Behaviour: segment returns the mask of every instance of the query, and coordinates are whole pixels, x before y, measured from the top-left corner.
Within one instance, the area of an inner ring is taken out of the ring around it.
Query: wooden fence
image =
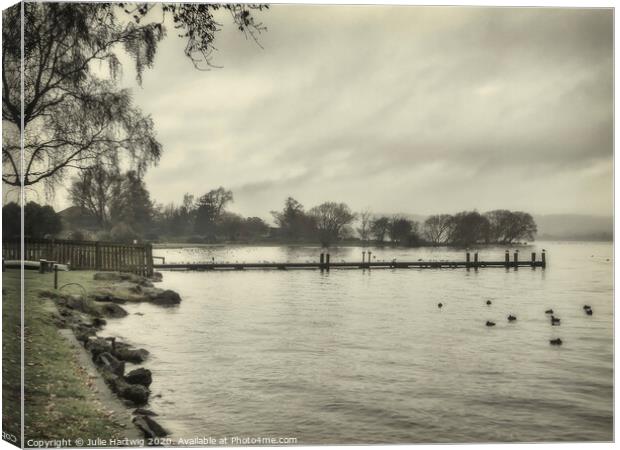
[[[122,271],[135,273],[145,276],[151,276],[153,272],[152,244],[127,244],[106,242],[48,239],[26,239],[24,246],[24,261],[38,261],[43,259],[69,265],[72,270]],[[20,260],[20,240],[2,241],[2,257],[6,260]]]

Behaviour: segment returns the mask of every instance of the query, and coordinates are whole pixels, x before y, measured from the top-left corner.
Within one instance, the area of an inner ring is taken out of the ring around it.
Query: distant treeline
[[[466,246],[480,244],[510,244],[534,239],[537,229],[531,214],[498,209],[482,214],[476,211],[464,211],[453,215],[445,214],[429,216],[424,222],[418,222],[401,215],[377,215],[367,210],[355,213],[344,203],[326,202],[308,209],[292,197],[287,198],[281,210],[271,212],[275,227],[258,217],[246,217],[227,211],[227,207],[233,200],[233,192],[221,186],[198,197],[186,193],[180,203],[164,205],[153,203],[143,181],[135,172],[111,173],[99,166],[82,172],[73,182],[69,191],[73,206],[57,215],[49,206],[42,207],[31,202],[26,208],[26,236],[38,237],[61,235],[68,238],[125,241],[139,240],[198,243],[319,243],[325,246],[354,241],[366,244],[409,246],[438,245]],[[3,207],[4,232],[14,233],[15,224],[19,224],[19,209],[15,203]]]

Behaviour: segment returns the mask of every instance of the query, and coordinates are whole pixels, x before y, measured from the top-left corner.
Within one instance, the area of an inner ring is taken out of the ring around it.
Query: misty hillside
[[[534,215],[538,228],[537,240],[551,239],[566,240],[613,240],[613,217],[609,216],[598,216],[571,214],[553,214],[549,215]]]

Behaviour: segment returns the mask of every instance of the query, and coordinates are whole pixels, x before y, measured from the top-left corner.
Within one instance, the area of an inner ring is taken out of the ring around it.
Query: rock
[[[119,304],[123,304],[127,302],[127,298],[118,295],[111,291],[107,290],[103,290],[101,291],[97,291],[91,294],[92,299],[97,302],[111,302]]]
[[[143,405],[147,403],[149,398],[150,392],[147,387],[137,384],[129,384],[119,379],[116,384],[117,386],[117,393],[122,397],[132,401],[137,405]]]
[[[90,352],[94,360],[100,354],[105,352],[112,353],[112,346],[111,342],[103,338],[95,336],[90,336],[86,341],[84,345],[86,349]]]
[[[117,343],[112,353],[115,356],[119,359],[123,361],[131,362],[136,363],[140,363],[144,362],[147,358],[149,354],[148,350],[142,349],[131,349],[127,344]]]
[[[152,287],[151,281],[144,277],[134,274],[130,273],[114,272],[99,272],[94,274],[94,279],[101,281],[115,281],[113,282],[127,281],[145,286]]]
[[[138,408],[133,411],[134,416],[135,415],[152,416],[158,416],[158,414],[150,410],[142,408]]]
[[[107,303],[105,304],[99,305],[100,307],[101,314],[107,317],[116,318],[120,318],[124,317],[128,315],[127,311],[116,303]]]
[[[152,374],[150,370],[143,368],[139,368],[129,372],[125,376],[125,380],[130,384],[139,384],[148,387],[152,384]]]
[[[61,296],[54,298],[58,305],[69,309],[77,311],[96,317],[101,317],[102,313],[98,306],[88,299],[80,296],[74,295],[69,295],[67,296]]]
[[[142,287],[138,284],[133,286],[128,289],[131,293],[136,294],[140,294],[143,292]]]
[[[163,275],[159,272],[153,272],[153,276],[152,274],[151,279],[153,282],[159,282],[163,281]]]
[[[83,343],[87,342],[91,337],[96,337],[96,330],[91,325],[87,325],[82,323],[78,323],[74,325],[73,324],[72,329],[77,340]]]
[[[159,292],[154,295],[150,297],[152,303],[162,306],[171,306],[179,304],[181,301],[180,295],[176,292],[171,290],[166,290]]]
[[[145,415],[140,415],[133,418],[132,422],[143,432],[146,438],[154,438],[167,436],[168,432],[160,425],[156,421],[150,417]]]
[[[92,326],[98,328],[100,328],[106,325],[107,323],[107,321],[105,319],[101,318],[94,318],[92,321]]]
[[[106,370],[122,378],[125,368],[125,363],[122,361],[120,361],[111,354],[107,352],[103,352],[98,355],[93,361],[104,370]]]

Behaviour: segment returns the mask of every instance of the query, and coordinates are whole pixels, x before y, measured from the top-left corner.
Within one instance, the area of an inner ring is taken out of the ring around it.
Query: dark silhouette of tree
[[[379,243],[383,243],[390,229],[390,218],[383,216],[374,219],[371,223],[370,230],[371,235],[374,236],[375,240],[379,242]]]
[[[42,206],[34,202],[28,202],[24,208],[24,237],[39,238],[52,237],[57,234],[62,230],[62,223],[60,217],[51,206],[47,205]]]
[[[355,215],[345,203],[326,202],[322,204],[314,207],[309,212],[310,216],[314,218],[320,241],[322,245],[327,246],[341,239],[346,227],[355,220]]]
[[[537,227],[534,220],[530,214],[523,212],[514,212],[507,210],[496,210],[485,213],[485,217],[489,220],[489,238],[490,242],[505,244],[510,244],[521,239],[533,240],[537,231]]]
[[[2,211],[2,234],[3,239],[8,238],[8,239],[19,238],[21,234],[21,209],[19,205],[13,201],[3,206]]]
[[[490,227],[488,219],[476,211],[468,212],[464,211],[454,215],[452,221],[452,232],[450,240],[450,244],[461,246],[473,245],[480,243],[485,243],[489,241],[489,231]]]
[[[128,171],[113,188],[112,199],[110,206],[110,220],[112,224],[112,232],[114,235],[114,227],[122,226],[126,227],[136,235],[144,235],[145,231],[150,227],[153,215],[153,205],[150,198],[150,195],[141,177],[134,171]],[[123,230],[123,233],[129,235],[131,232]]]
[[[110,208],[117,185],[121,182],[121,177],[115,168],[108,170],[102,165],[97,165],[82,171],[74,179],[72,184],[69,189],[69,196],[73,204],[83,210],[87,211],[94,217],[101,228],[107,228],[110,224]]]
[[[412,221],[400,216],[394,216],[391,221],[389,228],[389,232],[390,240],[395,244],[399,245],[403,245],[408,244],[413,230],[413,225]]]
[[[118,164],[121,159],[129,161],[139,177],[149,165],[158,162],[162,150],[153,130],[153,121],[133,105],[129,91],[116,86],[115,81],[121,65],[117,52],[121,47],[130,55],[135,65],[139,83],[145,69],[152,66],[159,42],[164,38],[166,22],[171,22],[178,35],[187,40],[185,53],[195,66],[202,69],[210,67],[215,38],[221,27],[213,14],[218,10],[227,11],[240,31],[253,37],[265,28],[254,20],[252,11],[263,9],[262,5],[79,3],[24,2],[24,97],[21,96],[21,13],[19,4],[3,12],[2,116],[4,125],[3,142],[3,181],[11,186],[32,185],[43,181],[51,188],[69,168],[86,169],[103,160],[110,164]],[[25,172],[20,169],[20,133],[23,120]],[[95,66],[108,68],[107,73],[94,70]]]
[[[304,210],[303,205],[293,198],[289,196],[285,201],[285,205],[282,211],[272,211],[271,213],[283,236],[288,239],[296,240],[313,237],[316,229],[313,217],[309,216]]]
[[[220,216],[223,212],[227,204],[233,201],[233,192],[222,187],[218,188],[210,191],[199,198],[196,204],[195,232],[200,233],[206,233],[213,234],[216,230],[216,223]]]
[[[448,242],[450,238],[452,225],[453,225],[453,219],[451,215],[447,214],[443,214],[439,215],[434,215],[430,216],[425,220],[423,233],[425,238],[430,242],[434,244],[444,244]]]

